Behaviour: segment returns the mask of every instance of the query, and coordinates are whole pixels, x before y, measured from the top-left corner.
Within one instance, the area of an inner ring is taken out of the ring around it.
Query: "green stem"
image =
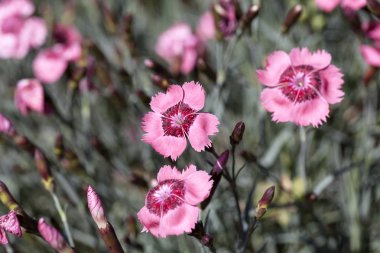
[[[307,147],[306,132],[304,127],[300,127],[299,129],[300,137],[300,151],[298,161],[298,174],[304,183],[306,183],[306,177],[307,179],[306,172],[305,164],[306,160],[306,151]]]

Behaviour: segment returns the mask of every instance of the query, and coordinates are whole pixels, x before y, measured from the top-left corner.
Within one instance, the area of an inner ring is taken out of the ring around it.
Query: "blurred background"
[[[219,154],[231,148],[229,137],[236,123],[242,120],[245,124],[245,131],[242,141],[236,148],[236,169],[244,166],[237,180],[237,188],[244,221],[248,222],[253,218],[256,205],[266,188],[275,184],[276,192],[272,204],[249,240],[246,252],[290,253],[335,252],[380,252],[380,217],[377,212],[380,207],[380,175],[379,76],[375,73],[365,85],[364,78],[370,68],[358,51],[361,44],[371,42],[360,30],[360,22],[377,19],[365,8],[349,15],[339,7],[328,14],[317,8],[314,1],[278,0],[257,1],[245,0],[235,1],[240,17],[253,5],[260,5],[258,15],[233,36],[207,40],[204,58],[207,68],[200,64],[190,74],[170,73],[168,64],[156,54],[154,48],[160,34],[175,23],[186,22],[195,30],[201,15],[219,1],[193,0],[114,0],[104,1],[88,0],[54,1],[35,0],[35,15],[41,17],[47,22],[49,33],[44,49],[53,43],[51,32],[54,23],[63,23],[76,26],[82,37],[82,55],[79,60],[71,63],[63,76],[55,83],[43,85],[46,103],[50,114],[31,112],[27,115],[20,114],[14,103],[14,94],[18,80],[33,77],[32,62],[40,49],[34,49],[22,60],[0,59],[0,112],[12,122],[19,139],[1,133],[0,154],[0,177],[14,197],[29,215],[36,218],[44,217],[63,232],[63,227],[51,196],[42,183],[30,145],[36,147],[46,156],[55,181],[55,191],[67,215],[77,252],[108,252],[87,209],[86,190],[88,185],[93,185],[102,200],[108,218],[126,252],[209,252],[199,241],[187,235],[158,239],[147,233],[140,233],[142,227],[135,215],[144,204],[146,194],[160,167],[171,163],[182,169],[191,163],[206,171],[210,171],[216,159],[210,152],[197,153],[189,147],[175,163],[159,155],[148,145],[142,142],[141,118],[150,110],[149,103],[151,96],[165,89],[165,82],[181,84],[186,81],[199,81],[206,91],[206,107],[202,110],[217,115],[220,121],[219,133],[212,138],[214,150]],[[318,128],[306,127],[306,147],[300,147],[300,129],[293,123],[272,123],[270,114],[261,107],[259,98],[262,88],[257,79],[256,70],[263,67],[265,56],[276,50],[290,51],[293,47],[306,47],[311,50],[324,49],[332,55],[332,63],[344,72],[344,101],[331,107],[328,121]],[[230,184],[223,178],[210,204],[201,214],[208,234],[213,237],[217,252],[238,252],[237,215]],[[43,240],[25,232],[21,239],[9,235],[10,245],[0,247],[0,252],[54,252]],[[296,4],[302,4],[302,13],[294,20],[283,22]],[[165,67],[166,71],[147,67],[145,59],[150,59]],[[306,175],[301,175],[298,169],[304,158]],[[7,206],[0,205],[0,215],[8,212]],[[232,166],[231,158],[226,169]]]

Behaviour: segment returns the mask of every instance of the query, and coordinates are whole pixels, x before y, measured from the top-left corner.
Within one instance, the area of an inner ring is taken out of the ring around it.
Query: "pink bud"
[[[228,161],[229,156],[229,152],[230,151],[226,150],[219,156],[216,162],[213,167],[213,172],[220,173],[223,169],[227,163]]]
[[[41,217],[38,223],[38,229],[41,235],[46,242],[53,248],[59,252],[61,252],[65,250],[65,249],[69,249],[69,247],[64,238],[58,230],[52,226],[45,222],[46,221],[42,218]]]
[[[14,131],[12,124],[6,117],[1,114],[0,115],[0,133],[10,134],[10,133]]]
[[[107,225],[107,220],[105,216],[103,207],[100,198],[91,186],[88,186],[87,193],[88,208],[89,208],[91,214],[99,229],[105,228]]]
[[[43,88],[41,84],[38,80],[34,79],[23,79],[18,81],[16,90],[14,98],[16,106],[23,115],[27,115],[29,111],[34,111],[42,113],[44,109],[44,93]]]
[[[5,234],[5,231],[13,234],[19,237],[21,237],[22,234],[18,219],[16,214],[14,211],[10,211],[9,213],[2,216],[0,216],[0,244],[7,244],[8,240]]]

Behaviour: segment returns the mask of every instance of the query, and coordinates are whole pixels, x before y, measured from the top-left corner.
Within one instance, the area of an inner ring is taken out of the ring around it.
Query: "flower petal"
[[[165,112],[166,110],[182,101],[184,97],[184,92],[181,86],[177,85],[170,85],[165,93],[160,92],[153,97],[150,103],[150,105],[153,111],[161,114]]]
[[[257,73],[259,81],[263,84],[268,86],[272,86],[277,85],[282,74],[287,68],[291,66],[291,62],[289,57],[287,53],[283,51],[275,51],[267,57],[266,62],[265,70],[257,70]]]
[[[199,212],[199,207],[193,206],[186,204],[184,204],[172,210],[171,210],[164,215],[163,216],[160,221],[158,235],[161,237],[165,237],[169,235],[178,235],[191,232],[198,220]]]
[[[212,179],[210,182],[211,177],[209,174],[204,171],[193,171],[196,167],[194,165],[190,165],[188,170],[190,170],[194,172],[190,173],[185,173],[188,175],[184,178],[186,191],[185,194],[185,202],[188,204],[193,205],[197,205],[207,198],[210,192],[213,183]]]
[[[306,48],[293,48],[289,54],[289,56],[293,66],[297,66],[306,65],[312,66],[316,69],[322,69],[327,67],[331,62],[331,55],[325,51],[323,50],[316,50],[318,51],[312,53]]]
[[[188,105],[193,109],[197,111],[201,110],[204,106],[205,102],[205,91],[201,85],[197,82],[197,84],[193,81],[189,82],[186,82],[182,87],[184,91],[185,95],[184,100],[183,102]]]
[[[326,12],[330,12],[334,9],[335,9],[338,4],[339,4],[341,0],[315,0],[316,5],[322,10]]]
[[[183,53],[181,60],[182,60],[181,65],[181,73],[185,74],[189,74],[194,68],[195,67],[198,55],[196,46],[194,47],[186,47],[185,51]]]
[[[147,143],[150,144],[156,140],[158,138],[164,135],[164,132],[162,126],[162,118],[161,120],[162,115],[159,114],[154,112],[149,112],[143,117],[142,122],[142,129],[145,133],[143,136],[142,140]]]
[[[362,8],[366,5],[366,0],[342,0],[341,4],[342,8],[348,8],[352,10],[358,10]]]
[[[144,227],[143,230],[143,232],[147,232],[148,231],[152,233],[155,237],[159,237],[158,236],[160,221],[160,217],[155,214],[149,212],[145,205],[144,207],[140,209],[140,210],[137,214],[137,216],[140,221]]]
[[[22,234],[18,219],[16,214],[14,211],[10,211],[9,213],[0,217],[0,228],[19,237],[21,237],[21,233]]]
[[[329,113],[329,106],[325,99],[317,98],[312,100],[300,103],[295,103],[291,111],[292,119],[295,124],[299,125],[304,126],[312,125],[313,127],[317,127],[322,124],[326,121]]]
[[[320,91],[321,94],[328,103],[331,104],[339,103],[343,99],[344,93],[341,89],[344,82],[342,78],[344,76],[343,75],[339,69],[335,66],[334,65],[330,65],[329,67],[324,70],[320,71],[320,75],[322,83],[322,85]]]
[[[0,244],[7,244],[8,242],[8,240],[6,234],[4,230],[0,228]]]
[[[195,119],[192,125],[189,130],[188,137],[191,145],[197,152],[201,152],[202,151],[207,147],[211,145],[211,141],[208,136],[216,134],[218,131],[218,127],[219,121],[217,117],[216,116],[209,113],[199,113]]]
[[[46,24],[44,20],[40,18],[33,17],[28,19],[25,23],[21,36],[21,38],[28,41],[28,44],[32,47],[36,47],[34,48],[41,46],[45,41],[47,34],[47,29]]]
[[[181,174],[177,169],[176,167],[172,167],[168,165],[161,167],[157,175],[157,179],[158,183],[162,182],[166,180],[175,179],[181,179]]]
[[[61,55],[62,52],[53,47],[53,48],[41,51],[38,55],[33,62],[33,68],[34,74],[37,78],[43,82],[47,83],[51,83],[55,82],[61,78],[66,69],[68,64],[66,60]]]
[[[372,66],[379,67],[380,67],[380,49],[372,46],[366,45],[362,45],[361,44],[360,49],[362,56],[367,63]]]
[[[292,103],[279,89],[275,88],[266,88],[261,92],[260,99],[262,101],[262,105],[264,109],[272,113],[272,120],[276,122],[286,122],[291,121],[292,118],[290,114],[290,108],[292,107]]]
[[[186,139],[187,138],[183,137],[165,136],[163,135],[154,140],[150,143],[155,150],[159,153],[165,157],[169,157],[170,156],[172,160],[176,160],[184,151],[187,144]]]

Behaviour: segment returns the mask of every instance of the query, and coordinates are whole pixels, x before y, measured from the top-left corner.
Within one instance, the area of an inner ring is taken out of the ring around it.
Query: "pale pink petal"
[[[292,102],[282,93],[280,89],[274,88],[266,88],[261,92],[260,99],[262,103],[261,102],[262,105],[267,111],[272,112],[272,120],[276,122],[284,122],[291,121],[292,118],[290,114],[290,109],[292,106]]]
[[[206,11],[200,18],[197,27],[196,32],[197,36],[203,41],[207,41],[207,40],[215,38],[216,31],[215,27],[215,23],[213,15],[211,12],[212,11]]]
[[[28,19],[25,23],[22,34],[21,36],[26,39],[31,47],[35,47],[35,48],[40,46],[45,42],[47,34],[47,29],[46,24],[44,20],[40,18],[33,17]]]
[[[7,244],[8,242],[7,236],[4,230],[0,228],[0,244]]]
[[[0,45],[0,58],[8,59],[9,58],[21,58],[26,55],[26,50],[24,54],[19,55],[16,53],[17,37],[12,34],[7,35],[3,34],[1,34]]]
[[[4,116],[1,113],[0,115],[0,133],[8,133],[12,131],[13,129],[12,123]]]
[[[330,12],[334,9],[335,9],[337,5],[342,1],[340,0],[315,0],[316,5],[322,10],[326,12]]]
[[[316,69],[322,69],[328,66],[331,62],[331,55],[325,51],[323,50],[316,50],[318,51],[312,53],[306,48],[293,48],[289,54],[290,59],[294,67],[299,66],[306,65],[313,66],[315,70]]]
[[[190,233],[195,226],[198,220],[199,212],[199,207],[193,206],[186,204],[184,204],[174,209],[169,211],[161,218],[158,231],[158,237],[165,237],[169,235],[179,235],[185,233]]]
[[[191,164],[188,167],[181,172],[181,178],[179,178],[183,180],[185,179],[190,175],[196,172],[197,170],[195,165]]]
[[[344,8],[348,8],[354,10],[358,10],[362,8],[366,5],[366,0],[342,0],[341,5]]]
[[[204,106],[205,102],[205,96],[206,98],[205,92],[203,88],[198,82],[196,83],[193,81],[189,82],[186,82],[182,87],[184,91],[185,95],[183,102],[188,105],[193,109],[197,111],[201,110]]]
[[[184,97],[184,92],[181,86],[177,85],[170,85],[165,94],[160,92],[151,99],[150,105],[153,111],[157,112],[158,113],[164,113],[166,110],[182,101]]]
[[[197,205],[207,198],[209,194],[213,184],[213,183],[212,179],[210,182],[211,177],[209,174],[204,171],[196,171],[184,177],[186,191],[185,196],[185,202],[188,204],[193,205]],[[189,166],[189,167],[193,166],[195,168],[194,164]]]
[[[145,133],[142,138],[143,141],[149,144],[150,144],[158,138],[164,135],[164,132],[162,126],[162,118],[161,120],[162,115],[159,114],[154,112],[149,112],[143,117],[142,122],[142,129]]]
[[[161,167],[157,175],[157,179],[158,183],[162,182],[166,180],[175,179],[179,179],[181,178],[181,174],[177,169],[176,167],[172,167],[168,165]]]
[[[0,19],[9,17],[10,16],[21,16],[26,17],[31,15],[34,11],[34,7],[33,3],[29,0],[13,0],[9,1],[0,1]]]
[[[295,103],[291,109],[292,122],[296,124],[301,126],[305,126],[312,125],[313,127],[317,127],[322,124],[326,121],[329,113],[329,104],[323,99],[317,98],[312,100],[311,100],[300,103]]]
[[[333,104],[338,103],[343,99],[344,94],[345,93],[341,90],[344,82],[343,77],[343,75],[339,69],[333,65],[330,65],[329,67],[321,71],[320,72],[320,76],[322,81],[322,85],[320,89],[320,92],[323,97],[329,104]]]
[[[372,46],[366,45],[362,45],[361,44],[360,49],[362,56],[367,63],[372,66],[379,67],[380,67],[380,49]]]
[[[51,83],[55,82],[61,78],[66,69],[68,64],[66,60],[62,56],[61,51],[57,51],[55,47],[50,49],[47,49],[40,52],[33,62],[33,68],[34,74],[37,78],[43,82],[47,83]]]
[[[151,213],[144,205],[144,207],[140,209],[141,210],[137,213],[137,217],[144,227],[143,232],[147,232],[148,231],[154,235],[155,237],[159,237],[158,232],[159,234],[160,217],[155,214]]]
[[[82,51],[82,49],[80,43],[75,43],[70,45],[66,47],[65,47],[62,53],[63,58],[64,58],[68,61],[74,61],[79,59],[81,55]]]
[[[152,146],[157,152],[165,157],[171,157],[171,159],[175,161],[184,151],[186,147],[187,143],[185,137],[163,136],[161,136],[154,140],[150,143]]]
[[[181,69],[181,73],[185,74],[189,74],[194,68],[198,57],[197,48],[186,48],[185,52],[184,50],[181,60],[182,60],[180,71]]]
[[[10,211],[8,214],[1,216],[0,217],[0,229],[2,229],[19,237],[21,237],[22,234],[20,225],[19,224],[16,213],[14,211]]]
[[[195,119],[192,125],[189,130],[188,136],[191,146],[198,152],[200,152],[211,145],[211,141],[208,136],[216,134],[218,131],[218,127],[219,122],[218,118],[214,115],[207,113],[199,113]]]
[[[275,51],[267,57],[266,62],[265,70],[257,70],[257,73],[259,81],[263,84],[269,86],[274,86],[278,84],[281,76],[284,71],[291,66],[291,62],[289,57],[288,54],[282,51]]]
[[[42,113],[44,109],[44,93],[43,88],[41,84],[38,80],[34,79],[23,79],[17,82],[17,86],[14,97],[16,106],[22,114],[26,115],[29,109],[38,112]]]

